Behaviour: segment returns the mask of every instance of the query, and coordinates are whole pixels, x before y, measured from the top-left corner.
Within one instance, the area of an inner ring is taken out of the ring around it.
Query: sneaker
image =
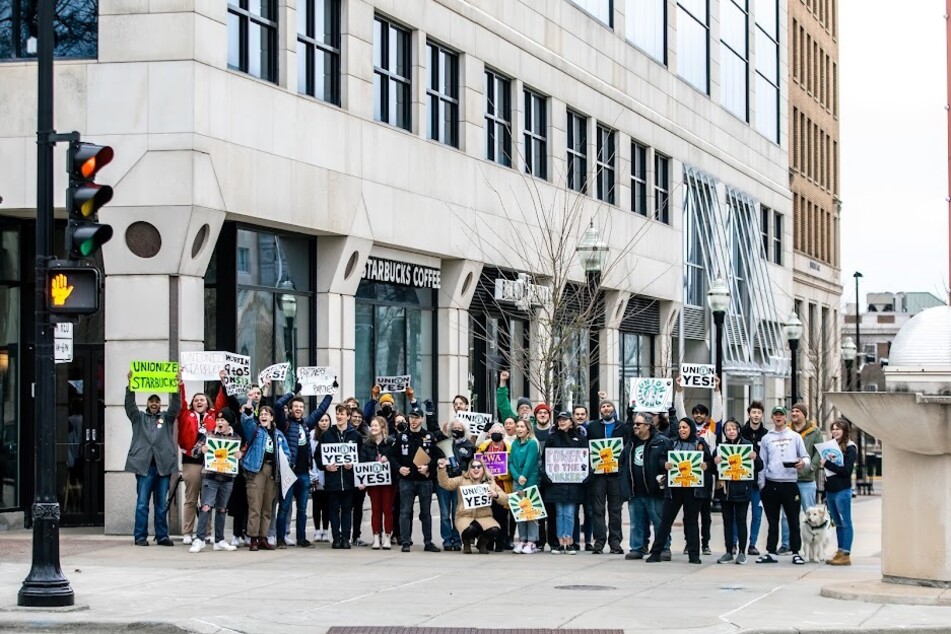
[[[623,549],[619,546],[618,547],[617,545],[610,548],[610,554],[618,555],[619,554],[624,554],[624,553]]]
[[[580,550],[580,546],[576,543],[574,543],[570,545],[569,549],[573,551],[578,551]]]
[[[663,561],[668,562],[672,560],[672,555],[670,550],[669,549],[665,549],[661,551],[661,561]]]
[[[747,558],[745,553],[739,552],[741,553],[738,553],[735,560],[735,564],[741,565],[745,565],[747,562]]]
[[[148,539],[145,538],[141,539],[135,540],[135,545],[137,546],[141,546],[148,547],[149,545]]]
[[[756,563],[761,564],[778,563],[778,560],[775,555],[767,552],[767,553],[763,555],[756,559]]]
[[[701,550],[701,554],[706,555],[711,555],[712,551],[709,546],[703,546]]]
[[[525,545],[522,553],[529,554],[535,554],[539,551],[537,547],[534,543],[530,542]]]
[[[747,551],[747,554],[753,556],[758,556],[760,555],[760,551],[754,546],[750,546]]]
[[[798,554],[800,553],[794,553],[792,557],[792,563],[796,565],[803,565],[805,564],[805,560]]]
[[[562,546],[558,546],[553,548],[550,551],[552,555],[558,555],[566,553]]]
[[[792,554],[792,552],[788,547],[782,546],[781,546],[777,552],[776,554],[782,556],[788,555]]]
[[[654,563],[662,561],[662,556],[656,552],[652,552],[644,561],[648,563]]]
[[[189,553],[198,553],[202,551],[205,547],[205,542],[200,539],[194,539],[189,549]]]
[[[237,546],[230,544],[226,540],[222,539],[214,544],[213,549],[215,551],[233,551],[237,550]]]
[[[720,557],[717,561],[718,564],[732,563],[734,560],[734,556],[730,553],[726,553]]]
[[[291,537],[287,536],[284,541],[289,546],[296,546],[296,539]]]
[[[270,546],[275,547],[277,546],[276,537],[272,536],[267,537],[267,542]]]
[[[572,548],[567,551],[567,554],[572,555],[577,555],[580,549]]]
[[[243,540],[242,538],[238,536],[234,536],[231,541],[230,545],[235,547],[235,548],[239,547],[243,545]]]
[[[701,564],[702,562],[700,558],[698,557],[691,557],[687,560],[689,564]]]
[[[405,553],[407,553],[411,551],[411,546],[408,544],[404,544],[402,547],[401,551]]]
[[[589,543],[586,543],[584,548],[586,552],[590,552],[594,550],[594,548],[593,544]]]
[[[436,547],[432,542],[425,544],[424,549],[425,552],[429,552],[436,553],[441,552],[441,548]]]
[[[312,548],[316,546],[311,542],[305,539],[301,539],[296,545],[300,548]]]
[[[279,549],[283,550],[287,548],[288,544],[287,543],[284,539],[278,539],[276,543],[276,548]]]
[[[170,547],[175,545],[174,544],[173,542],[169,537],[165,537],[156,541],[157,545]]]
[[[515,544],[514,548],[513,549],[513,554],[521,554],[525,552],[526,544],[520,542],[520,543]]]
[[[191,535],[184,535],[182,538],[182,543],[185,545],[189,545],[192,543],[193,539]]]
[[[639,550],[634,550],[636,551],[631,551],[625,555],[625,560],[640,560],[644,558],[644,554]]]
[[[597,547],[595,547],[592,551],[591,550],[592,554],[597,555],[603,554],[603,548]]]
[[[685,546],[682,553],[684,555],[688,555],[688,548]]]
[[[368,546],[368,543],[358,537],[352,540],[352,545],[355,546],[360,547],[364,547]]]

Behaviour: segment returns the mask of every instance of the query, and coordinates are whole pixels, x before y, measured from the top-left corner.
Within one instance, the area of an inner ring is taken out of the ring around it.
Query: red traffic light
[[[100,169],[111,162],[114,156],[114,150],[109,146],[101,146],[89,143],[75,142],[70,145],[70,179],[75,180],[92,180]]]

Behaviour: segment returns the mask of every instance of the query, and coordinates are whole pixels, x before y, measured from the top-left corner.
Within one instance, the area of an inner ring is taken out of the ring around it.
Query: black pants
[[[547,501],[546,496],[546,488],[542,484],[540,491],[546,511],[547,517],[538,521],[539,535],[539,539],[536,545],[541,551],[547,543],[551,549],[557,548],[559,544],[557,533],[556,520],[556,509],[554,503]]]
[[[398,481],[394,491],[393,502],[393,517],[395,518],[392,535],[396,543],[402,543],[401,534],[401,523],[400,518],[401,510],[401,496],[400,494],[401,488]],[[407,541],[411,542],[411,538]]]
[[[747,518],[750,502],[748,501],[737,502],[721,500],[721,508],[723,520],[726,552],[731,553],[736,538],[738,553],[742,553],[746,550],[748,538],[748,531]],[[734,521],[736,525],[737,535],[734,535]]]
[[[466,541],[471,542],[481,536],[487,540],[489,544],[496,542],[503,534],[498,527],[493,527],[485,531],[477,521],[472,521],[468,527],[461,532],[461,538]]]
[[[352,499],[352,538],[355,542],[361,535],[361,527],[363,519],[363,509],[366,497],[366,490],[354,489]]]
[[[499,524],[500,528],[492,539],[492,543],[498,552],[505,549],[510,541],[508,536],[510,524],[514,526],[514,522],[510,522],[511,513],[507,505],[504,507],[498,504],[494,504],[491,506],[493,519]]]
[[[352,511],[352,505],[353,499],[352,490],[346,490],[344,491],[328,491],[330,518],[333,539],[335,542],[349,539],[351,531]]]
[[[312,508],[312,516],[314,524],[316,530],[326,530],[329,525],[330,518],[329,497],[327,491],[323,489],[311,490]]]
[[[228,502],[228,514],[233,517],[233,536],[238,537],[245,537],[247,531],[248,511],[246,481],[243,471],[235,476],[231,495]]]
[[[701,543],[703,547],[709,547],[711,536],[712,512],[711,507],[712,503],[712,499],[708,497],[700,500],[700,533]]]
[[[694,489],[688,488],[670,488],[671,497],[665,499],[661,527],[655,538],[651,551],[658,554],[663,550],[671,531],[674,522],[681,508],[683,508],[684,516],[683,520],[686,537],[688,556],[692,558],[698,558],[700,553],[698,518],[702,499],[696,498]]]
[[[785,514],[788,522],[790,535],[790,548],[793,553],[799,553],[801,546],[800,521],[799,519],[801,507],[799,489],[797,482],[777,482],[767,480],[765,485],[761,492],[761,499],[768,524],[767,543],[767,552],[775,555],[780,533],[780,508]]]
[[[611,475],[593,475],[588,486],[588,503],[585,512],[590,508],[593,520],[594,549],[602,551],[606,543],[613,549],[620,546],[623,539],[621,514],[622,504],[619,488],[619,477]],[[607,511],[607,525],[605,521],[605,511]]]
[[[399,481],[400,500],[401,504],[399,518],[401,541],[402,545],[410,545],[413,531],[412,526],[413,509],[417,496],[419,499],[419,518],[423,534],[424,544],[432,544],[432,526],[431,507],[434,490],[434,483],[430,480],[411,480],[405,478]]]

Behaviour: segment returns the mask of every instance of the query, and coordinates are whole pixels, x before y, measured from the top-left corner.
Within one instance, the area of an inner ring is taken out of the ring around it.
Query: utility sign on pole
[[[54,352],[55,364],[73,362],[73,323],[56,323],[54,333]]]

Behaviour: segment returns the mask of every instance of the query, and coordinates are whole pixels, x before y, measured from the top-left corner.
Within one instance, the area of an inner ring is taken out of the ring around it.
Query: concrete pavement
[[[822,598],[819,593],[825,583],[879,579],[881,498],[857,498],[853,508],[856,533],[852,567],[838,568],[813,564],[793,566],[787,556],[775,565],[717,565],[718,547],[702,566],[689,565],[681,554],[682,530],[675,530],[674,562],[650,564],[613,555],[515,555],[509,552],[482,556],[457,553],[423,553],[418,544],[410,554],[361,548],[338,552],[321,543],[317,548],[252,553],[248,551],[187,553],[187,546],[134,548],[131,538],[107,537],[76,528],[62,531],[63,569],[85,611],[15,611],[16,594],[29,569],[29,531],[0,534],[0,632],[56,627],[56,631],[116,631],[132,623],[142,623],[140,631],[324,633],[332,626],[389,626],[511,628],[617,628],[628,632],[714,633],[748,631],[885,631],[896,626],[951,632],[951,608],[889,605]],[[722,542],[722,528],[715,518],[713,543]],[[765,522],[759,545],[765,542]]]

